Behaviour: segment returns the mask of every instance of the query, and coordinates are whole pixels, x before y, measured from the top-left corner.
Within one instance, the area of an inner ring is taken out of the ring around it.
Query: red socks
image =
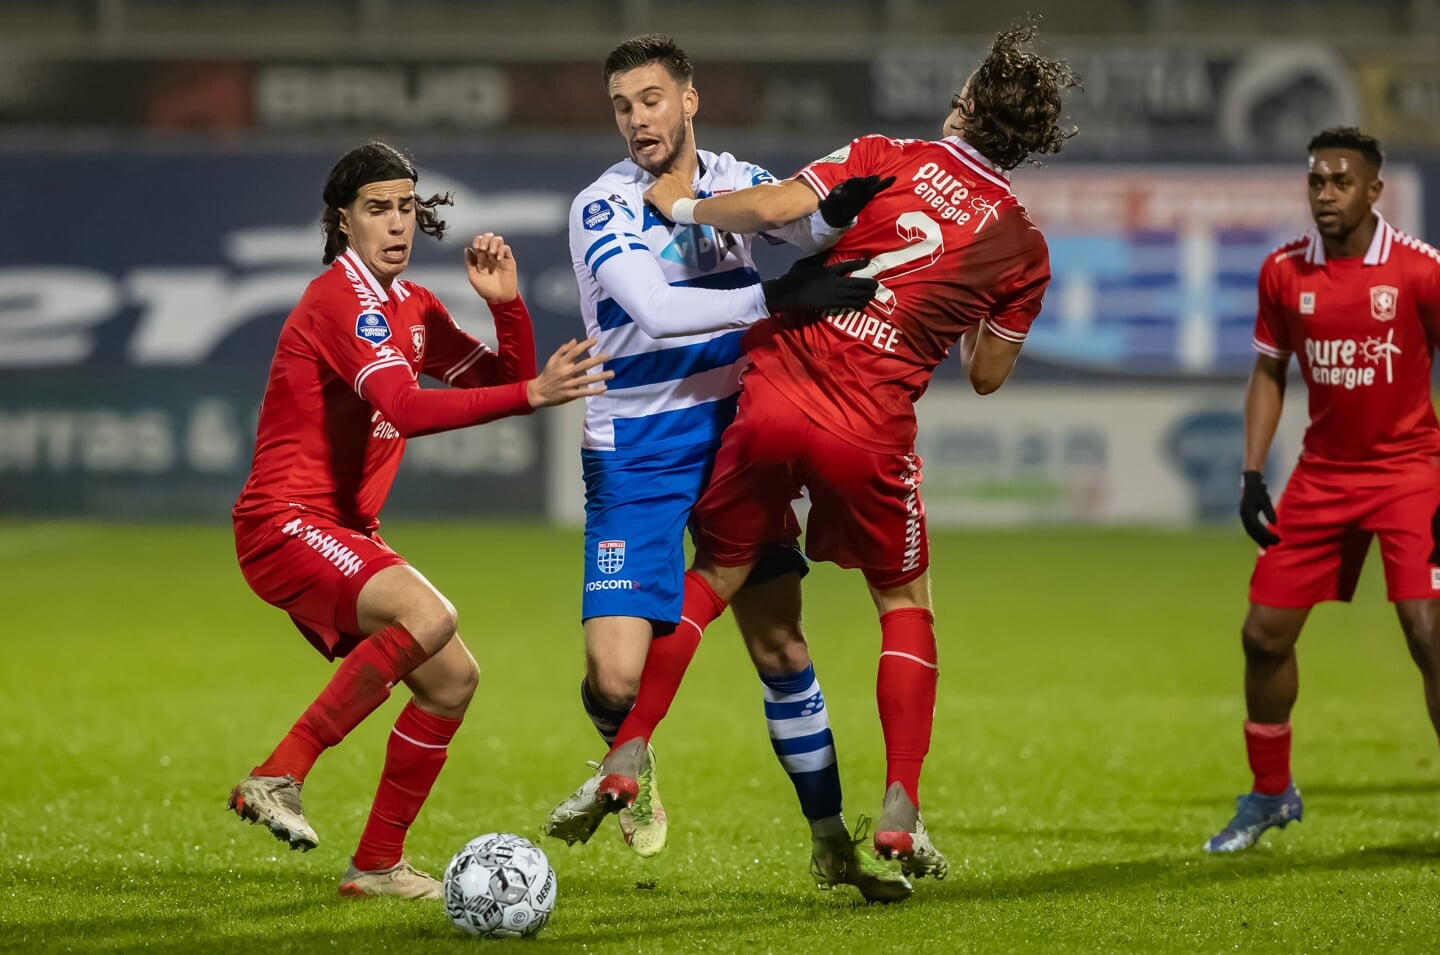
[[[886,788],[898,780],[914,804],[919,808],[918,783],[931,738],[937,689],[938,670],[933,613],[922,608],[904,608],[881,615],[882,647],[877,676],[876,694],[887,759]]]
[[[384,766],[370,814],[354,858],[356,868],[366,872],[389,868],[400,862],[407,832],[430,792],[446,760],[448,745],[461,724],[460,720],[443,718],[420,709],[411,700],[400,713],[388,741]]]
[[[634,705],[622,723],[611,747],[612,751],[637,736],[647,741],[667,713],[706,627],[724,612],[726,604],[699,574],[690,571],[685,574],[681,620],[672,634],[651,641]]]
[[[1267,795],[1278,795],[1287,788],[1291,780],[1290,760],[1292,736],[1290,723],[1270,724],[1255,723],[1247,720],[1244,725],[1247,754],[1250,766],[1254,775],[1254,791]]]
[[[391,687],[427,658],[425,651],[407,630],[398,624],[393,624],[369,637],[347,655],[325,688],[299,719],[268,759],[254,770],[254,776],[291,776],[302,782],[322,751],[337,744],[388,698]]]

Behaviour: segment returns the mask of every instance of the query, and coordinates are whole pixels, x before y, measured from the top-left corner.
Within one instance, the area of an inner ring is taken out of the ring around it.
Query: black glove
[[[819,203],[819,210],[825,222],[832,227],[839,228],[846,226],[854,220],[858,214],[878,193],[894,183],[896,177],[890,176],[883,179],[875,175],[849,178],[838,184]]]
[[[875,279],[850,277],[849,273],[869,264],[869,258],[852,259],[828,265],[823,264],[825,252],[796,261],[785,275],[762,282],[766,306],[772,313],[788,310],[811,310],[826,311],[834,309],[859,310],[872,299],[878,287]]]
[[[1262,514],[1271,526],[1276,522],[1276,516],[1268,489],[1261,472],[1257,470],[1247,470],[1242,473],[1242,493],[1240,507],[1240,517],[1247,533],[1260,547],[1268,547],[1279,543],[1280,539],[1260,518]],[[1440,520],[1440,512],[1435,516]]]
[[[1433,565],[1440,565],[1440,508],[1438,508],[1432,518],[1432,522],[1431,526],[1432,534],[1432,550],[1428,561]]]

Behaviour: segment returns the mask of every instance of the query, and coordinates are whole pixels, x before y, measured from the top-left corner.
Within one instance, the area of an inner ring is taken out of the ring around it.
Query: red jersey
[[[329,270],[311,282],[281,330],[262,405],[252,469],[233,511],[235,519],[265,515],[291,505],[309,509],[340,525],[368,532],[379,526],[378,515],[398,470],[406,438],[531,411],[525,383],[535,375],[534,345],[529,316],[521,300],[491,307],[496,320],[499,353],[461,330],[435,296],[421,286],[396,279],[386,291],[351,250],[338,257]],[[421,389],[416,377],[421,373],[439,379],[457,390]]]
[[[1440,431],[1431,399],[1432,352],[1440,329],[1440,255],[1436,249],[1388,225],[1378,214],[1375,236],[1364,257],[1327,260],[1321,237],[1314,230],[1273,252],[1261,266],[1254,349],[1279,360],[1296,353],[1308,388],[1310,424],[1305,434],[1302,460],[1354,464],[1410,455],[1440,455]]]
[[[747,335],[746,346],[755,368],[815,420],[861,447],[907,453],[913,446],[916,430],[913,405],[927,389],[932,373],[964,331],[986,320],[992,333],[1013,342],[1023,342],[1037,313],[1050,278],[1048,246],[1010,189],[1008,177],[962,139],[951,137],[939,141],[901,140],[869,135],[801,170],[798,176],[823,196],[848,177],[894,175],[897,181],[871,201],[829,255],[830,262],[869,256],[870,266],[854,274],[874,277],[881,283],[878,293],[862,312],[835,312],[818,321],[783,328],[774,321],[761,322]]]

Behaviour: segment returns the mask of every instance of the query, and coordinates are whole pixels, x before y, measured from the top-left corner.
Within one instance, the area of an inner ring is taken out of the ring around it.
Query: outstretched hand
[[[604,393],[607,387],[602,383],[614,377],[614,372],[609,370],[593,374],[589,371],[607,360],[611,357],[608,353],[586,358],[586,353],[598,343],[597,339],[590,338],[579,342],[573,339],[562,346],[550,357],[541,373],[527,383],[527,395],[531,407],[559,405],[575,399]]]
[[[1247,534],[1261,547],[1269,547],[1279,543],[1281,538],[1270,529],[1277,520],[1270,495],[1262,473],[1257,470],[1247,470],[1242,473],[1242,494],[1240,506],[1240,517]],[[1261,523],[1261,515],[1268,523]]]
[[[849,225],[866,205],[880,192],[895,182],[894,175],[882,178],[877,175],[868,175],[846,179],[834,187],[819,203],[819,210],[825,222],[833,228],[842,228]]]
[[[473,289],[490,304],[502,304],[514,300],[518,294],[517,266],[512,250],[501,236],[490,233],[473,236],[471,243],[465,250],[467,276]]]
[[[665,218],[672,219],[672,213],[675,202],[682,199],[695,198],[688,180],[683,178],[672,169],[659,176],[654,183],[643,194],[645,201],[653,207]]]
[[[789,310],[816,310],[821,312],[835,309],[860,310],[874,297],[879,283],[874,278],[855,278],[850,273],[869,264],[869,258],[859,258],[824,265],[825,252],[796,261],[785,275],[762,283],[766,306],[772,313]]]

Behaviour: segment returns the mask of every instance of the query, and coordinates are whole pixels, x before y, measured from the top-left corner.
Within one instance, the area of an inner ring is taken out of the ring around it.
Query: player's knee
[[[1412,658],[1425,675],[1433,675],[1440,672],[1440,633],[1437,633],[1437,621],[1429,614],[1423,616],[1419,615],[1401,615],[1401,624]]]
[[[597,702],[606,709],[611,711],[628,710],[634,703],[639,689],[639,674],[624,673],[615,668],[600,667],[589,675],[588,681],[590,689]]]
[[[1293,650],[1294,638],[1288,634],[1266,625],[1264,621],[1251,616],[1247,619],[1242,627],[1242,646],[1247,660],[1253,663],[1273,665],[1285,660]]]
[[[458,617],[454,606],[447,599],[442,598],[428,601],[405,614],[403,620],[412,634],[432,655],[439,652],[456,634],[458,627]]]

